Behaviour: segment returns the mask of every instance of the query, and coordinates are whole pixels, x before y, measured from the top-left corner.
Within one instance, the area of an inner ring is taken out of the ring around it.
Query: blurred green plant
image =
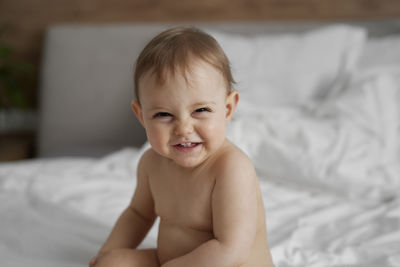
[[[0,110],[19,109],[30,109],[35,108],[35,103],[33,93],[33,89],[35,85],[35,74],[33,65],[19,60],[15,57],[15,53],[14,49],[3,41],[3,36],[5,32],[5,26],[0,29]]]

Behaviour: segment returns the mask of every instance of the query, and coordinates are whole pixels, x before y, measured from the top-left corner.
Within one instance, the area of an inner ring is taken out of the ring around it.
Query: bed
[[[186,25],[195,25],[212,34],[221,44],[230,59],[241,98],[237,112],[228,130],[228,137],[246,152],[254,162],[259,178],[266,212],[268,237],[274,263],[278,267],[317,266],[392,267],[400,265],[400,20],[328,23],[301,22],[260,22],[180,23]],[[0,165],[0,265],[8,267],[21,266],[85,267],[104,241],[119,214],[126,206],[135,187],[136,165],[141,154],[148,146],[143,130],[130,110],[130,101],[133,96],[132,75],[134,59],[147,41],[155,34],[176,24],[139,23],[135,24],[74,24],[54,25],[48,29],[43,50],[40,90],[39,158]],[[157,235],[156,223],[140,247],[155,247]]]

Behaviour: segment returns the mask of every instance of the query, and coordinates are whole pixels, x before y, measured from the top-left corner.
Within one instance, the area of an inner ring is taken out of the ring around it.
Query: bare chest
[[[192,176],[188,176],[179,172],[166,174],[161,171],[154,176],[150,178],[150,185],[153,195],[156,213],[163,221],[183,227],[186,227],[201,231],[212,231],[212,211],[211,207],[212,195],[215,179],[203,173]]]

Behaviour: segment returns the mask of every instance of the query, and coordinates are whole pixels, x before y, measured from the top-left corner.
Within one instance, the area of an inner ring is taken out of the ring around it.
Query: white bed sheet
[[[75,159],[69,158],[20,162],[0,165],[0,256],[1,266],[11,267],[28,265],[33,267],[54,266],[85,266],[104,241],[117,217],[127,204],[132,194],[135,184],[134,176],[137,160],[142,151],[127,148],[101,159]],[[308,191],[303,188],[273,182],[262,175],[260,181],[267,217],[267,227],[273,259],[277,267],[294,266],[380,266],[400,266],[400,200],[396,199],[374,205],[365,205],[359,201],[353,201],[324,192]],[[156,243],[156,227],[153,228],[141,247],[154,247]]]
[[[400,68],[378,68],[354,74],[345,91],[338,95],[316,105],[298,106],[283,106],[272,108],[257,106],[242,102],[246,110],[234,120],[228,133],[234,142],[241,145],[250,156],[260,172],[272,178],[302,186],[328,190],[337,194],[370,202],[379,202],[398,197],[400,189]]]

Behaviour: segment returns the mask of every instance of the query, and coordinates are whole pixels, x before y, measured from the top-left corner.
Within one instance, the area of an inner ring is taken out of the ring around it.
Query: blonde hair
[[[235,82],[232,76],[229,60],[216,40],[210,35],[194,27],[177,27],[163,31],[153,38],[144,48],[140,54],[136,62],[134,77],[135,98],[139,102],[139,80],[145,74],[150,71],[156,76],[157,82],[162,85],[165,82],[167,74],[175,75],[176,69],[181,70],[185,76],[186,71],[190,71],[190,64],[195,59],[200,59],[214,67],[221,73],[225,81],[227,92],[228,94],[232,89],[232,87]]]

